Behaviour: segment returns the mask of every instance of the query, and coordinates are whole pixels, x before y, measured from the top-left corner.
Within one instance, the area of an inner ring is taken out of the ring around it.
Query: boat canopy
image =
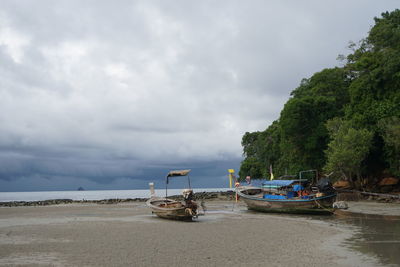
[[[301,182],[305,180],[269,180],[271,181],[266,181],[261,184],[264,186],[272,186],[279,187],[288,186],[292,184],[297,182]]]
[[[191,170],[189,169],[187,170],[174,170],[169,172],[166,177],[166,196],[167,198],[167,193],[169,181],[169,177],[187,176],[188,181],[189,189],[191,189],[190,180],[189,175],[188,175]]]
[[[188,174],[191,170],[190,169],[188,170],[174,170],[169,172],[167,176],[167,178],[170,177],[183,176],[187,176]]]

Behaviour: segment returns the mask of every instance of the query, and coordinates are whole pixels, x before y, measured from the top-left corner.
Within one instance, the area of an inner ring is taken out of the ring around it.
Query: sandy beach
[[[351,236],[351,231],[325,222],[298,216],[265,214],[250,212],[241,204],[235,206],[229,201],[207,201],[207,214],[194,222],[184,222],[164,220],[152,215],[149,209],[141,202],[106,205],[92,204],[75,204],[29,207],[0,207],[0,266],[188,266],[321,266],[376,266],[375,259],[361,255],[343,246],[342,241]]]

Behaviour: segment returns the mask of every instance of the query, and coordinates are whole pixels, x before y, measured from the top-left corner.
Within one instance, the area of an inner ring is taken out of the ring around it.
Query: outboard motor
[[[186,210],[186,212],[196,218],[197,218],[197,206],[196,202],[193,201],[194,194],[192,189],[184,189],[182,192],[183,197],[184,199]]]
[[[319,192],[327,193],[330,192],[334,191],[332,184],[328,178],[322,178],[317,182],[316,186],[318,187]]]

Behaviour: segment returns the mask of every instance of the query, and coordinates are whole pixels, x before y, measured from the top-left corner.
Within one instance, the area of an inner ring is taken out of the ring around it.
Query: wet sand
[[[349,212],[367,214],[371,215],[390,216],[396,216],[400,218],[400,203],[381,203],[366,201],[348,201],[349,206],[348,210]]]
[[[129,203],[108,205],[88,204],[74,204],[32,207],[0,207],[0,266],[187,266],[321,266],[376,266],[378,263],[375,258],[365,256],[345,247],[342,242],[351,236],[351,231],[329,223],[300,216],[278,215],[248,212],[242,203],[233,207],[233,203],[228,201],[211,201],[206,203],[208,209],[206,216],[202,216],[195,222],[184,222],[164,220],[152,215],[144,203]]]

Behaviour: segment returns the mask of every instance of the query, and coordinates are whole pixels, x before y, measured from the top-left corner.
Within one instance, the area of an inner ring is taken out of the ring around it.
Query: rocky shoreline
[[[132,202],[144,202],[148,200],[148,198],[134,198],[120,199],[116,198],[114,199],[92,200],[83,200],[61,199],[56,199],[37,201],[20,201],[0,202],[0,207],[6,207],[29,206],[41,206],[56,205],[77,203],[78,204],[112,204]],[[228,191],[222,192],[202,192],[194,193],[195,200],[205,200],[209,199],[226,200],[232,200],[234,197],[234,191]],[[183,197],[180,195],[175,195],[173,196],[168,196],[168,198],[179,200],[183,200]]]
[[[71,203],[80,204],[114,204],[132,202],[144,202],[148,200],[148,198],[130,198],[122,199],[117,198],[113,199],[91,200],[56,199],[37,201],[20,201],[0,202],[0,207],[34,206],[46,206],[50,205],[73,204]],[[337,201],[366,201],[390,203],[400,203],[400,194],[382,194],[368,193],[349,190],[339,191]],[[233,200],[235,196],[235,192],[230,190],[231,191],[209,192],[202,192],[194,193],[195,200]],[[168,198],[178,200],[183,200],[183,197],[180,195],[174,195],[172,196],[168,196]]]

